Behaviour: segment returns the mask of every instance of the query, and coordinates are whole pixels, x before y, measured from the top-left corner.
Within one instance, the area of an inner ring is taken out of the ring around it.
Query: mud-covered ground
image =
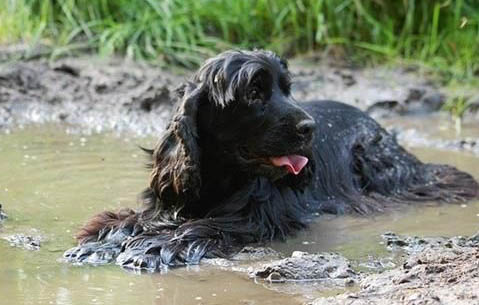
[[[190,76],[191,72],[166,70],[146,64],[117,60],[103,60],[96,58],[64,58],[53,63],[41,59],[0,64],[0,131],[8,132],[10,128],[33,123],[58,122],[66,123],[72,131],[86,133],[109,131],[139,135],[158,135],[165,128],[173,108],[174,96],[173,89]],[[331,288],[356,287],[353,291],[327,298],[316,299],[313,304],[479,304],[479,235],[466,238],[458,237],[450,239],[440,238],[423,239],[384,234],[385,244],[391,249],[391,255],[402,254],[404,263],[380,273],[362,273],[356,270],[346,258],[334,253],[310,254],[296,251],[291,257],[283,258],[272,250],[244,250],[234,261],[210,260],[206,262],[223,269],[246,273],[257,281],[269,282],[278,285],[287,282],[318,282]],[[293,95],[298,101],[320,99],[334,99],[354,105],[381,119],[407,115],[428,115],[438,111],[447,98],[454,98],[454,93],[445,90],[413,68],[357,68],[345,65],[336,65],[311,59],[292,60],[291,67],[294,82]],[[394,129],[402,143],[468,151],[479,154],[479,135],[444,140],[431,138],[428,134],[416,129],[399,127]],[[8,242],[14,246],[36,251],[41,245],[41,238],[34,235],[17,235],[11,236]],[[479,94],[468,92],[472,100],[479,106]],[[479,119],[479,115],[472,113],[465,119],[473,122]],[[0,224],[6,216],[0,204]],[[367,262],[381,266],[382,262]],[[244,260],[256,262],[243,264]]]
[[[109,130],[134,133],[139,135],[156,134],[162,131],[170,115],[173,98],[172,90],[185,78],[149,66],[112,60],[104,63],[99,59],[82,58],[80,59],[65,59],[51,64],[44,60],[4,64],[0,69],[0,128],[16,124],[55,122],[62,122],[80,127],[82,132],[88,133]]]
[[[399,267],[376,274],[365,275],[359,282],[360,291],[351,293],[347,293],[332,297],[316,299],[311,305],[339,304],[353,304],[357,305],[378,304],[479,304],[479,233],[470,237],[434,238],[401,237],[392,233],[384,235],[388,248],[392,251],[404,251],[404,263]]]
[[[112,130],[122,132],[131,132],[139,135],[158,134],[163,130],[171,112],[174,99],[173,89],[190,76],[192,72],[166,70],[151,65],[115,59],[104,60],[98,58],[82,57],[61,59],[52,63],[44,59],[26,61],[6,62],[0,65],[0,128],[18,124],[50,122],[63,122],[77,126],[85,133]],[[333,99],[354,105],[378,117],[430,113],[439,110],[447,98],[454,97],[457,93],[448,92],[413,68],[388,68],[384,67],[366,68],[357,68],[346,65],[334,65],[328,62],[310,58],[290,61],[294,81],[293,96],[299,101],[319,99]],[[473,109],[479,108],[479,92],[461,92],[462,95],[470,97],[474,104]],[[466,140],[475,144],[477,138]],[[471,119],[478,119],[479,115],[472,115]]]

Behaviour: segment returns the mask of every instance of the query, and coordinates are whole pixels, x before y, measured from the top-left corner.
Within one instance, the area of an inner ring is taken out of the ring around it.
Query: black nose
[[[306,119],[299,122],[296,126],[298,134],[306,138],[311,137],[314,129],[315,123],[316,122],[310,119]]]

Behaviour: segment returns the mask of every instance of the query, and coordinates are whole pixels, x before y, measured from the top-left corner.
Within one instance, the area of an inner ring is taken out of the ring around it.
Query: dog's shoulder
[[[335,112],[339,111],[352,112],[357,112],[362,113],[362,111],[358,108],[345,103],[340,102],[331,100],[313,100],[301,103],[300,103],[303,108],[307,110],[318,112]]]
[[[316,119],[323,120],[327,120],[333,122],[340,123],[341,126],[347,126],[354,125],[358,120],[365,121],[373,121],[367,114],[356,107],[340,102],[329,100],[314,100],[309,102],[300,103],[304,110],[305,110]]]
[[[338,138],[345,137],[345,133],[358,137],[365,133],[372,134],[380,132],[381,128],[377,122],[366,113],[362,111],[358,108],[344,103],[328,100],[317,100],[300,104],[316,121],[316,132],[323,135],[327,134],[331,136],[335,135],[336,140]]]

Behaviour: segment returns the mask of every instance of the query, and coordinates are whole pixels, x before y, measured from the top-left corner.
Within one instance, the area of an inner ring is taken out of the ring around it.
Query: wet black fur
[[[155,270],[168,266],[197,263],[204,257],[228,256],[246,244],[282,239],[305,227],[313,212],[332,213],[372,213],[402,204],[426,201],[461,202],[478,196],[478,184],[470,175],[447,165],[424,164],[399,146],[395,138],[364,113],[353,107],[333,101],[319,101],[297,104],[290,95],[290,77],[286,63],[271,52],[259,51],[229,51],[207,61],[192,78],[178,89],[178,107],[167,129],[154,150],[146,150],[153,157],[150,185],[142,194],[143,207],[137,211],[126,209],[116,213],[108,212],[97,215],[79,233],[80,245],[66,252],[65,256],[69,261],[99,263],[114,261],[127,268]],[[309,162],[297,177],[287,173],[285,169],[272,166],[268,161],[268,157],[297,154],[309,157]]]

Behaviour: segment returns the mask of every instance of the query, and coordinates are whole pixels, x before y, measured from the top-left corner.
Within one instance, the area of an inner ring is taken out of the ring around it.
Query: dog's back
[[[402,203],[406,204],[419,201],[461,202],[477,197],[479,193],[479,186],[472,176],[449,166],[423,163],[399,145],[394,136],[387,132],[373,119],[357,108],[343,103],[325,100],[308,102],[300,105],[316,119],[316,129],[314,134],[313,149],[316,176],[310,187],[322,211],[334,213],[354,212],[369,213]]]

